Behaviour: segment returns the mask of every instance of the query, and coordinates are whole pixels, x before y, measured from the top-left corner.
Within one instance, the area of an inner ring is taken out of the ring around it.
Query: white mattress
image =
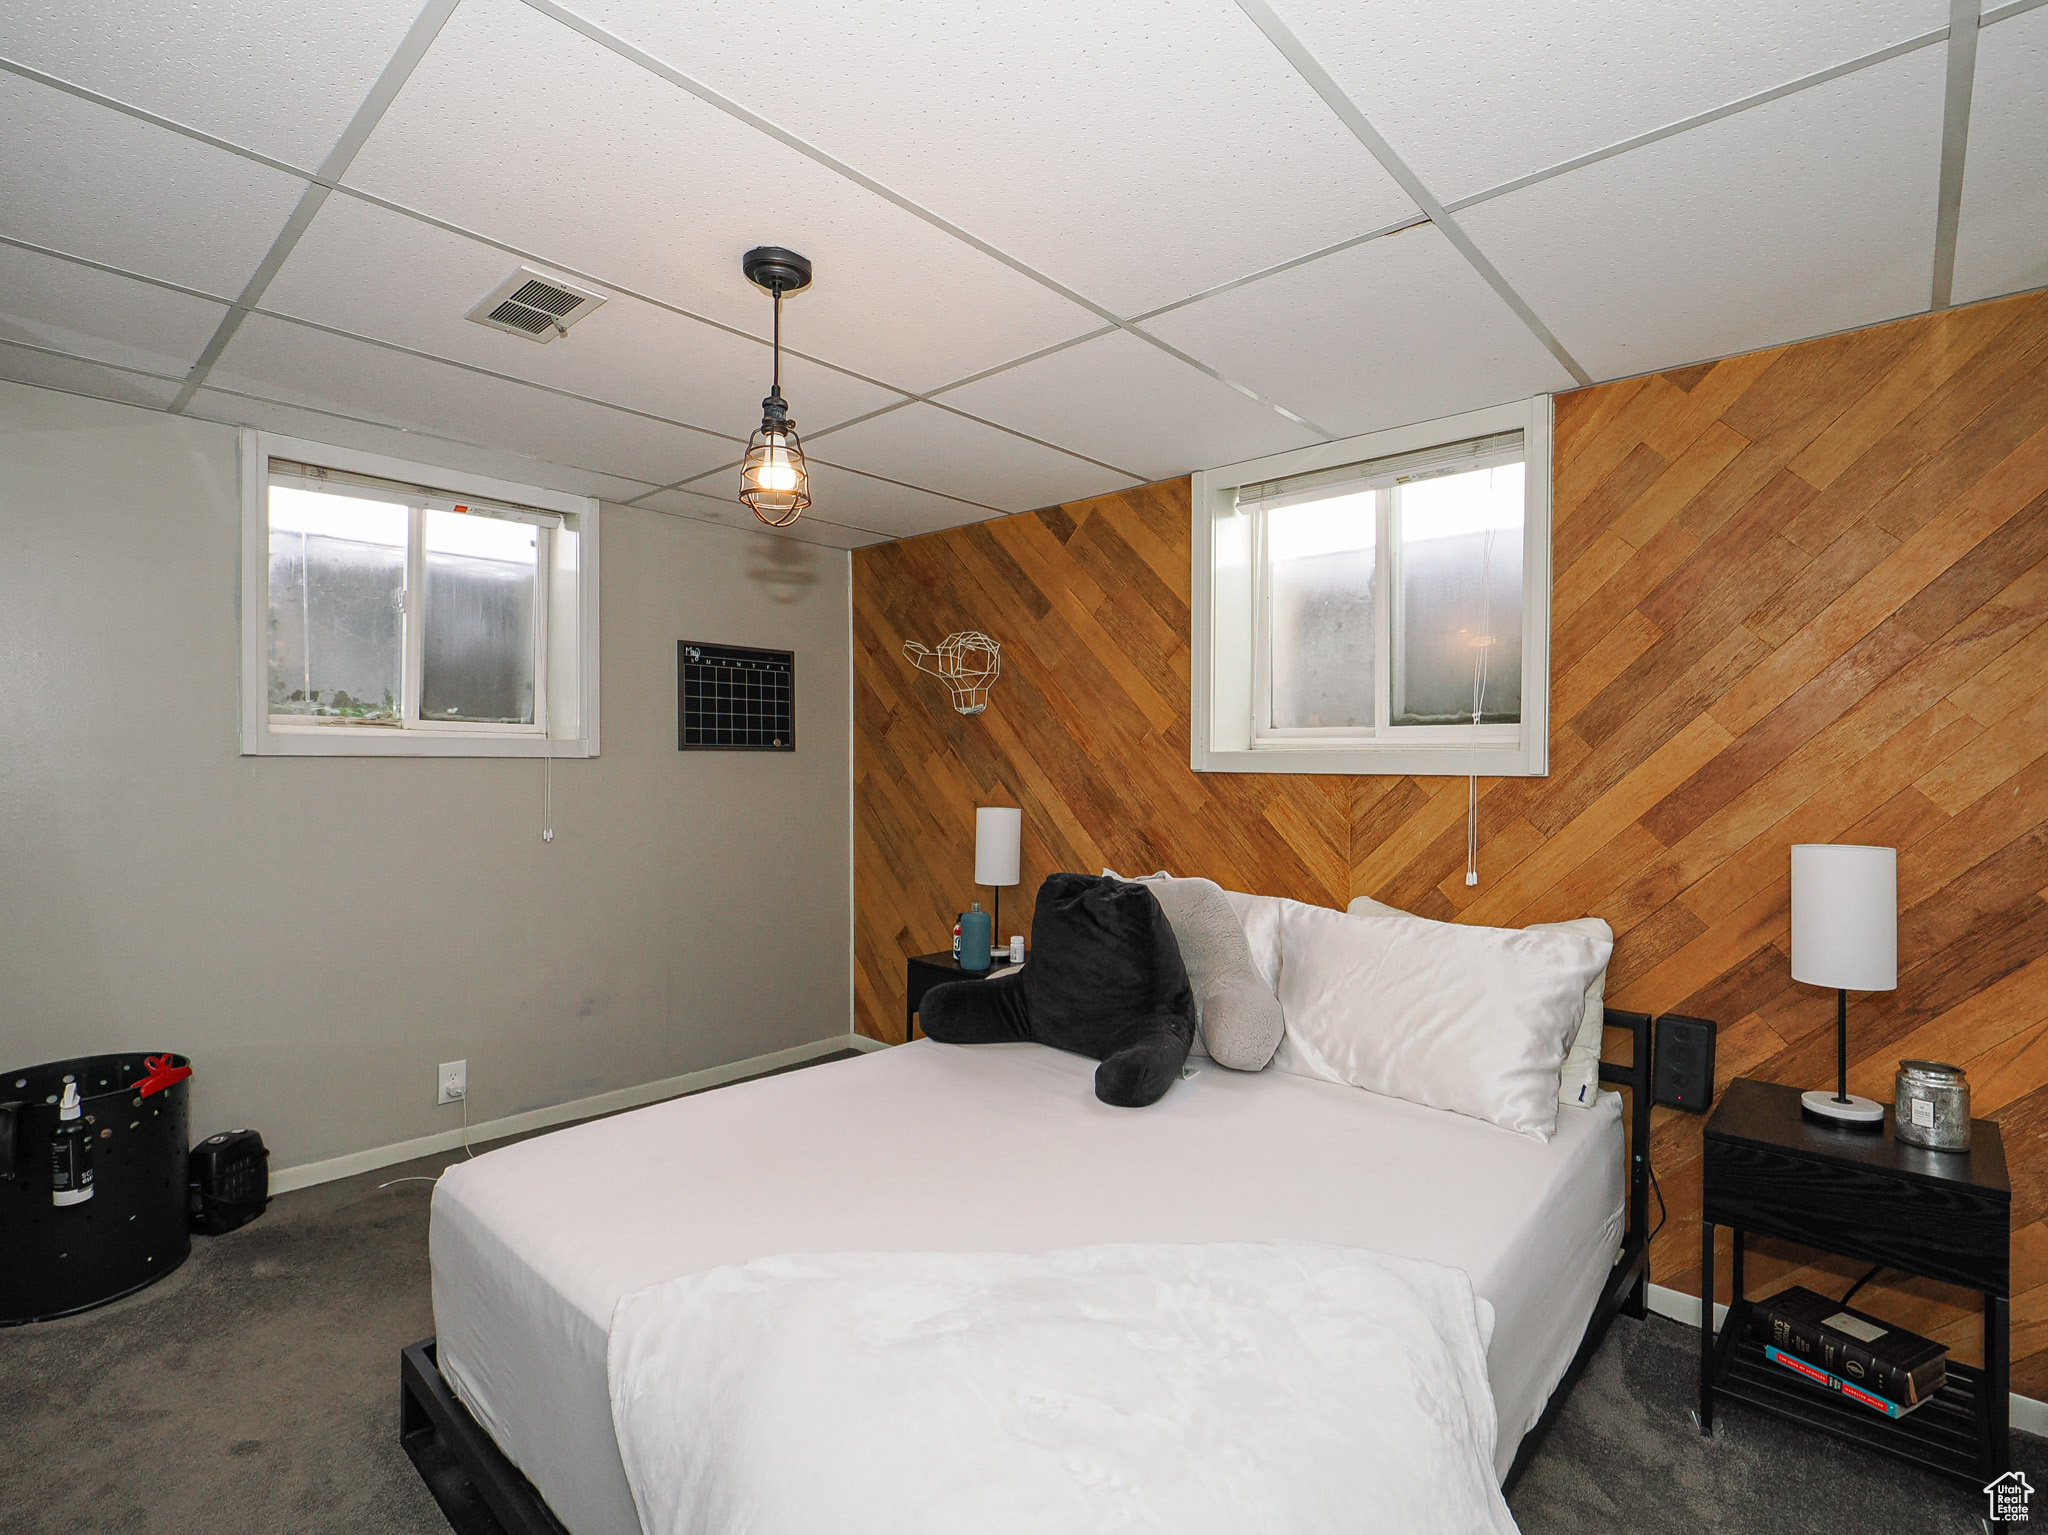
[[[1619,1100],[1606,1094],[1593,1109],[1560,1108],[1558,1133],[1547,1145],[1465,1117],[1275,1071],[1242,1075],[1205,1063],[1151,1109],[1110,1109],[1092,1097],[1094,1062],[1034,1045],[950,1046],[926,1041],[657,1105],[521,1143],[450,1168],[434,1192],[431,1249],[439,1366],[455,1391],[574,1535],[638,1535],[639,1526],[613,1434],[606,1380],[606,1341],[614,1305],[625,1292],[678,1275],[776,1253],[857,1250],[1037,1251],[1094,1243],[1298,1239],[1346,1244],[1442,1262],[1464,1270],[1498,1315],[1487,1363],[1501,1423],[1496,1468],[1503,1473],[1569,1363],[1621,1240],[1625,1155]]]

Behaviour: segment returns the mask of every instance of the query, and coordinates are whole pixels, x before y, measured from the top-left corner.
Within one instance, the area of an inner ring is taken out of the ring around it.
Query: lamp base
[[[1885,1107],[1876,1101],[1856,1095],[1841,1098],[1823,1089],[1806,1091],[1802,1096],[1802,1117],[1831,1127],[1874,1133],[1883,1131]]]

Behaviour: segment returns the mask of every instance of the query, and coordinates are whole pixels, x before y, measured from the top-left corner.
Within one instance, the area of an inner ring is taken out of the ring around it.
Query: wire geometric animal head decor
[[[977,715],[986,709],[990,687],[1000,676],[1000,645],[976,630],[951,633],[934,650],[914,641],[905,643],[903,653],[917,668],[943,680],[950,690],[955,709],[964,715]]]

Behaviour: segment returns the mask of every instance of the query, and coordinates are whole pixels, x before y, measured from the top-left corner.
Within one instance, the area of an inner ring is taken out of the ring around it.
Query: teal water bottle
[[[985,972],[991,968],[992,918],[976,902],[960,919],[960,945],[959,964],[964,971]]]

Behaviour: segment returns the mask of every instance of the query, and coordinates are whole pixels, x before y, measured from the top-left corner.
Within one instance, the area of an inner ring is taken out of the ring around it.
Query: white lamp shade
[[[1016,808],[980,807],[977,811],[976,834],[975,884],[983,886],[1008,886],[1018,884],[1020,879],[1021,810]]]
[[[1795,981],[1832,988],[1860,991],[1889,991],[1897,986],[1897,856],[1894,848],[1841,844],[1795,844],[1791,849],[1791,974]]]

